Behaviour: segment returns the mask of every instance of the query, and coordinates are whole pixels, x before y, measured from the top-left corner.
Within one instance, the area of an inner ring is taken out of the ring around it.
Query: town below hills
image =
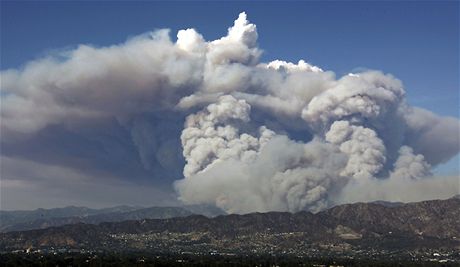
[[[75,253],[80,255],[104,253],[146,253],[150,255],[167,255],[174,258],[207,256],[236,257],[286,256],[295,257],[359,260],[379,259],[399,261],[440,263],[444,265],[460,263],[460,200],[458,196],[444,200],[433,200],[407,204],[378,202],[340,205],[315,214],[304,211],[296,213],[280,212],[256,213],[241,215],[218,215],[223,211],[196,208],[201,211],[207,210],[208,216],[194,214],[192,210],[181,208],[149,208],[119,207],[101,210],[73,207],[50,210],[39,210],[26,212],[2,211],[2,230],[7,232],[0,234],[0,251],[2,256],[10,254],[38,254]],[[13,229],[27,229],[35,226],[38,229],[23,231],[9,231]],[[74,223],[57,226],[66,222]],[[53,227],[40,229],[48,225]]]

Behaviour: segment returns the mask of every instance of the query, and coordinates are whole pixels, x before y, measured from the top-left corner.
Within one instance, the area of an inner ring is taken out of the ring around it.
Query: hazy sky
[[[76,49],[86,56],[82,44],[95,49],[115,45],[130,47],[124,41],[148,32],[168,28],[172,43],[177,41],[177,30],[193,28],[207,41],[216,40],[226,35],[239,13],[245,11],[250,22],[257,25],[257,45],[260,56],[251,49],[249,53],[261,63],[278,59],[296,63],[301,59],[326,71],[333,71],[336,80],[349,73],[357,73],[372,69],[391,74],[402,81],[408,104],[432,111],[438,115],[459,118],[459,2],[452,1],[395,2],[391,1],[263,2],[147,2],[31,2],[1,1],[1,14],[2,126],[1,155],[1,209],[7,209],[63,206],[70,204],[94,206],[108,206],[117,204],[170,205],[180,204],[172,182],[182,178],[182,169],[187,159],[183,159],[180,137],[185,117],[200,110],[205,102],[186,112],[163,111],[163,101],[141,107],[145,113],[137,111],[135,116],[127,115],[117,100],[107,101],[111,94],[121,99],[130,98],[116,89],[108,96],[94,93],[89,100],[82,100],[85,105],[92,106],[100,100],[104,115],[82,115],[86,110],[75,111],[78,118],[61,115],[73,112],[71,108],[78,105],[84,94],[69,93],[61,98],[66,104],[66,110],[58,108],[42,111],[49,102],[43,100],[50,91],[53,98],[60,94],[60,89],[72,91],[85,86],[87,76],[80,66],[57,67],[46,61],[51,57],[59,63],[71,58],[79,60],[79,54],[71,54]],[[151,80],[141,82],[143,74],[127,67],[125,80],[110,79],[121,69],[95,65],[91,72],[104,77],[87,86],[142,87]],[[458,126],[453,145],[457,155],[446,162],[433,160],[433,175],[459,176],[458,139]],[[135,106],[139,99],[163,97],[176,103],[176,96],[184,97],[196,89],[178,89],[178,94],[163,93],[142,95],[132,100]],[[52,80],[60,75],[68,75],[82,80],[82,86]],[[285,134],[297,140],[304,130],[286,125]],[[40,89],[51,85],[57,87],[46,93],[38,94]],[[14,102],[7,97],[22,96],[26,102]],[[10,79],[17,79],[15,90],[8,88]],[[46,68],[52,69],[50,76],[41,76]],[[34,107],[26,108],[28,101],[35,101]],[[305,130],[310,139],[317,133]],[[184,83],[173,88],[192,87]],[[155,136],[154,141],[148,141],[153,131]],[[437,156],[424,155],[429,161]],[[123,64],[115,60],[109,64]],[[246,60],[243,64],[253,64]]]

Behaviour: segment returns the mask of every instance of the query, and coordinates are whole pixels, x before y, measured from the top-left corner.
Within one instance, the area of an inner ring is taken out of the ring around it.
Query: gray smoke
[[[412,201],[419,197],[443,197],[458,191],[458,176],[438,178],[432,176],[431,168],[454,157],[460,150],[459,137],[460,123],[457,118],[437,116],[429,111],[407,105],[402,83],[393,76],[376,71],[349,74],[336,79],[335,74],[301,60],[295,63],[278,60],[266,63],[260,61],[261,50],[257,43],[257,27],[247,21],[246,13],[241,13],[225,37],[208,42],[194,29],[179,30],[176,42],[171,40],[168,29],[135,37],[123,44],[100,48],[83,45],[58,57],[49,57],[28,63],[23,69],[1,71],[1,119],[2,141],[13,147],[56,125],[79,132],[101,122],[114,121],[129,131],[129,140],[137,151],[139,162],[157,178],[166,174],[157,170],[183,169],[183,177],[173,183],[180,200],[188,204],[212,204],[231,212],[320,210],[337,203],[383,199]],[[185,164],[178,156],[177,146],[180,141]],[[177,129],[179,124],[185,124],[180,135]],[[154,117],[154,122],[144,119]]]
[[[376,175],[383,167],[386,160],[385,154],[385,147],[382,141],[374,130],[360,126],[350,125],[348,121],[335,121],[332,125],[330,129],[326,134],[326,141],[336,145],[339,147],[340,151],[348,156],[348,160],[347,164],[341,173],[342,176],[351,177],[355,179],[367,179]]]

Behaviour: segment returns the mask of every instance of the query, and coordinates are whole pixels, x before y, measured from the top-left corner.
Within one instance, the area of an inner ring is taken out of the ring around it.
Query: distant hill
[[[84,207],[79,207],[71,206],[62,208],[48,209],[39,209],[31,211],[0,211],[0,232],[19,231],[37,229],[41,229],[69,224],[83,223],[92,224],[97,224],[103,222],[116,222],[128,220],[153,219],[161,219],[188,216],[194,214],[203,214],[210,217],[219,215],[225,213],[217,208],[195,205],[197,206],[179,207],[152,207],[148,208],[125,206],[119,206],[110,208],[98,209],[92,209]]]
[[[224,215],[211,218],[199,215],[166,219],[148,219],[117,222],[107,222],[94,225],[82,223],[38,230],[14,232],[0,234],[0,251],[29,248],[42,249],[61,247],[91,250],[131,250],[177,252],[186,251],[205,253],[216,250],[234,253],[243,253],[249,251],[255,251],[267,253],[313,253],[323,249],[342,252],[364,253],[375,253],[375,251],[394,251],[398,253],[409,251],[422,251],[426,249],[446,250],[458,254],[460,245],[460,198],[445,199],[406,204],[399,206],[389,207],[374,203],[359,203],[338,206],[315,214],[308,212],[291,213],[283,212],[255,213],[243,215]]]
[[[33,221],[40,220],[47,220],[53,218],[76,217],[85,217],[93,215],[105,213],[122,212],[127,212],[135,210],[141,207],[122,206],[118,206],[109,208],[97,209],[93,209],[85,207],[67,206],[67,207],[47,209],[40,208],[35,210],[28,210],[6,211],[0,211],[0,231],[4,232],[4,228],[5,229],[14,225],[18,224],[29,223]]]

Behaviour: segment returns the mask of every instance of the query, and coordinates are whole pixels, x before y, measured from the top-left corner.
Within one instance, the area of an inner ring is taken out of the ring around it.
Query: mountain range
[[[28,211],[0,211],[0,232],[20,231],[46,228],[56,226],[79,223],[96,224],[103,222],[116,222],[128,220],[153,219],[161,219],[188,216],[194,214],[200,214],[210,217],[225,214],[222,210],[214,207],[198,205],[192,205],[181,207],[152,207],[146,208],[138,206],[118,206],[109,208],[97,209],[93,209],[85,207],[68,206],[68,207],[48,209],[39,209]]]
[[[36,230],[1,233],[0,250],[5,251],[30,248],[37,249],[64,248],[68,249],[108,251],[149,251],[175,253],[208,253],[213,250],[222,253],[246,253],[250,252],[265,253],[318,253],[318,251],[331,251],[356,254],[394,251],[394,253],[421,251],[428,249],[433,249],[460,256],[460,198],[455,197],[445,200],[435,200],[397,205],[384,205],[380,203],[360,203],[341,205],[315,214],[304,211],[296,213],[278,212],[222,215],[211,218],[201,215],[194,215],[164,219],[148,219],[92,224],[80,223]]]

